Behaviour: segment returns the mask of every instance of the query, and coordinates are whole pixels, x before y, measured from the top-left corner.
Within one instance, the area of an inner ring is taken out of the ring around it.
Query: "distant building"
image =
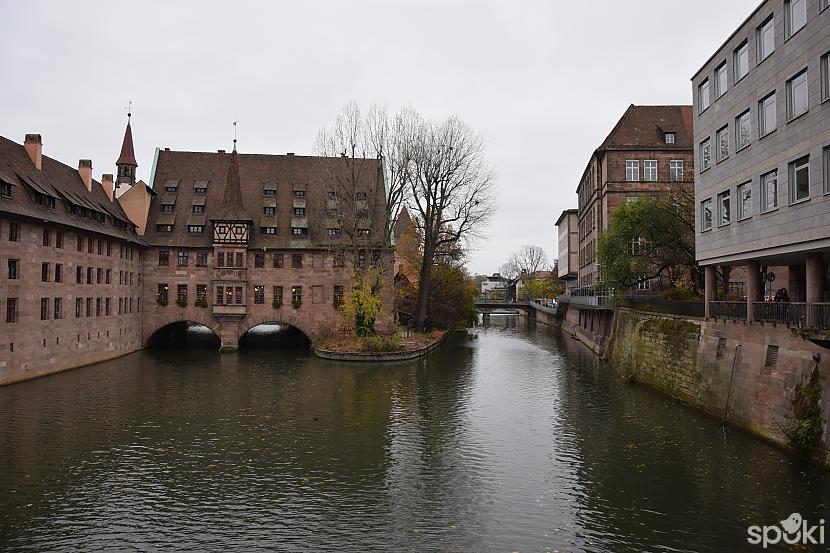
[[[789,301],[813,303],[827,301],[828,262],[830,258],[830,100],[830,11],[827,0],[763,1],[692,78],[695,134],[696,256],[706,273],[707,315],[713,315],[710,302],[716,298],[716,267],[737,265],[745,268],[747,312],[742,316],[759,321],[754,305],[763,301],[764,287],[774,290],[786,288]]]
[[[692,106],[640,106],[630,105],[604,141],[593,153],[584,171],[577,189],[578,199],[578,285],[583,286],[596,284],[601,278],[596,256],[598,235],[608,226],[615,208],[642,195],[651,195],[675,186],[691,186],[693,157]],[[648,287],[650,283],[644,282],[641,287]]]
[[[564,210],[556,222],[558,233],[558,260],[557,264],[558,274],[558,278],[565,282],[566,288],[576,286],[578,276],[579,248],[578,217],[578,209],[568,209]]]
[[[483,282],[482,280],[480,287],[481,295],[486,298],[497,293],[503,294],[508,285],[508,280],[498,273],[494,273],[492,276],[488,276]]]

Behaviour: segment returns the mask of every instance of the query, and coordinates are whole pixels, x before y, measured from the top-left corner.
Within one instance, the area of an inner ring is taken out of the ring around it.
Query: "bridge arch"
[[[172,310],[169,306],[164,308],[166,312],[169,308],[170,312],[162,314],[151,318],[145,317],[142,336],[144,345],[146,347],[150,346],[154,337],[158,332],[166,327],[179,323],[196,323],[204,326],[210,329],[217,337],[221,337],[219,323],[203,309],[197,308],[193,308],[184,310],[175,306]]]
[[[238,340],[246,335],[249,331],[258,326],[272,324],[292,327],[302,333],[309,342],[313,342],[316,336],[307,321],[291,314],[271,313],[256,316],[252,315],[242,320],[238,325],[239,331]]]

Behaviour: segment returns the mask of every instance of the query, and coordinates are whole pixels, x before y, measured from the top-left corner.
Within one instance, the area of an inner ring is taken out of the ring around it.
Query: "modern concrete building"
[[[578,286],[588,286],[600,282],[601,276],[596,257],[599,232],[607,228],[614,211],[618,206],[639,196],[654,194],[674,186],[690,186],[692,178],[689,169],[693,162],[692,106],[636,106],[631,104],[604,141],[591,155],[577,188],[578,200]]]
[[[578,209],[569,209],[563,211],[556,222],[558,234],[558,261],[557,265],[558,273],[558,278],[564,281],[568,290],[576,285],[578,274],[579,248],[578,219]]]
[[[508,285],[507,279],[498,273],[495,273],[491,276],[487,276],[485,280],[481,282],[480,287],[481,295],[486,299],[495,299],[495,296],[500,296],[503,298]]]
[[[770,0],[762,2],[692,77],[694,103],[696,223],[696,253],[698,262],[706,269],[706,315],[812,325],[830,324],[830,312],[820,303],[829,300],[826,286],[830,256],[830,70],[830,11],[827,0]],[[723,265],[745,266],[747,275],[746,302],[716,302],[716,267]],[[768,287],[775,272],[772,289],[787,289],[788,305],[771,307],[763,303],[764,278]],[[776,272],[774,265],[787,268]]]

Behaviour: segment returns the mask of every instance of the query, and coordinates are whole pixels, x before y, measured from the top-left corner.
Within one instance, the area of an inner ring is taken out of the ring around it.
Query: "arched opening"
[[[146,347],[163,349],[168,348],[209,349],[218,350],[220,346],[220,340],[216,333],[208,327],[199,323],[191,321],[178,321],[159,328],[147,340]]]
[[[277,322],[265,322],[252,327],[240,337],[239,342],[240,348],[252,349],[270,349],[274,348],[285,349],[310,349],[311,342],[304,332],[291,325]]]

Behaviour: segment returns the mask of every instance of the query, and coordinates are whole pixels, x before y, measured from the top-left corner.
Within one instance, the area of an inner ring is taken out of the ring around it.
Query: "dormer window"
[[[271,216],[275,215],[275,213],[276,207],[272,206],[264,206],[263,209],[263,214],[266,215]]]
[[[367,193],[365,192],[357,192],[356,195],[356,199],[359,200],[366,200],[367,198]]]
[[[261,227],[261,234],[268,235],[276,235],[277,233],[277,227]]]
[[[294,190],[294,196],[297,197],[305,197],[306,192],[304,191],[306,190]]]
[[[48,208],[54,210],[56,207],[56,202],[55,198],[51,197],[47,197],[46,201],[47,205]]]
[[[303,227],[292,227],[292,235],[295,236],[307,236],[308,232],[308,229]]]
[[[275,197],[277,194],[277,186],[274,184],[265,184],[263,192],[265,197]]]
[[[304,216],[305,214],[305,208],[303,207],[295,207],[294,210],[294,215],[297,216]]]
[[[160,225],[156,225],[157,232],[172,232],[173,228],[173,225],[167,224],[158,224]]]
[[[164,190],[168,193],[177,193],[177,186],[166,186]]]
[[[207,193],[207,189],[206,187],[202,187],[196,186],[198,187],[194,187],[194,194],[199,195],[203,195]]]
[[[192,205],[192,213],[197,214],[201,214],[205,212],[205,208],[204,204],[196,204]]]
[[[666,132],[664,136],[665,136],[665,143],[668,144],[674,144],[675,142],[675,133],[673,132]]]
[[[172,213],[174,209],[175,204],[167,203],[166,204],[162,204],[162,212],[165,213]]]

